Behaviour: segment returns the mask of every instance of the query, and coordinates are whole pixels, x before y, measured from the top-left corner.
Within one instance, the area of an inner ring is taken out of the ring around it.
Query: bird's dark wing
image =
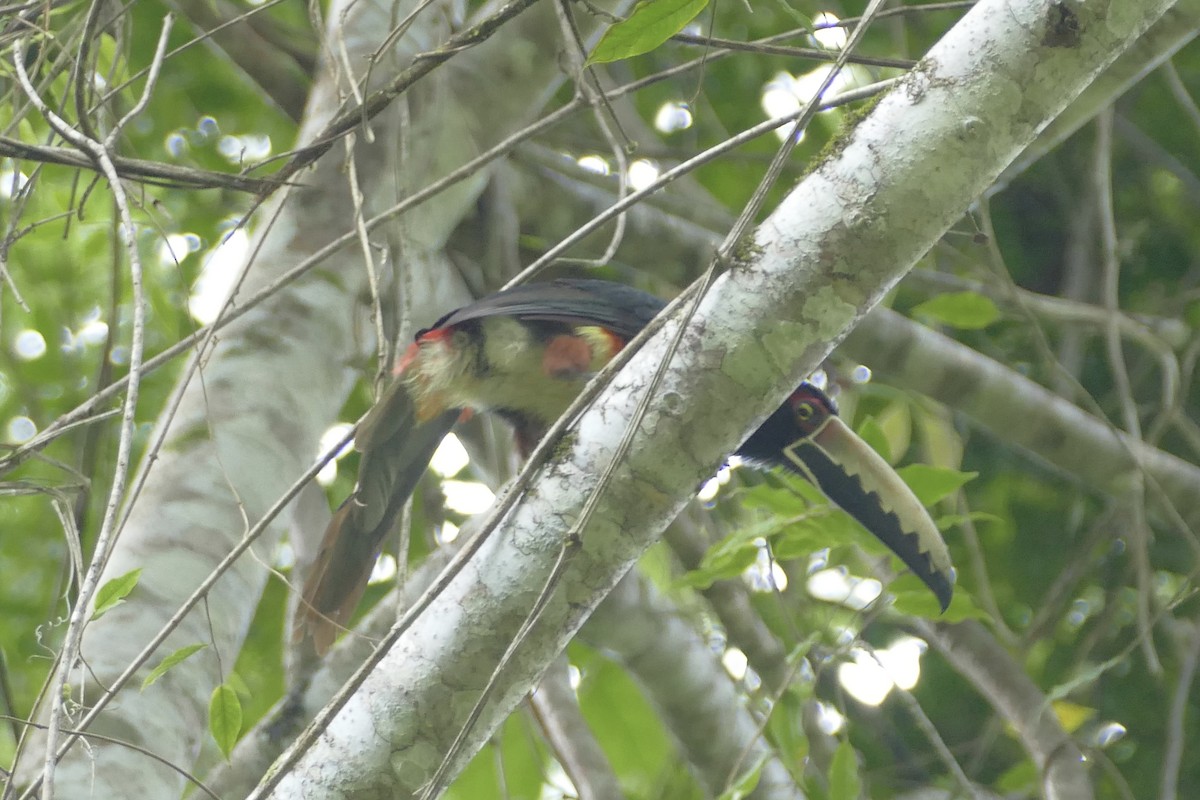
[[[452,327],[468,321],[498,316],[506,316],[519,319],[559,322],[575,325],[598,325],[625,339],[630,339],[649,323],[665,305],[664,301],[646,292],[624,285],[601,280],[581,279],[560,279],[547,283],[523,285],[491,295],[447,314],[436,322],[431,328]]]

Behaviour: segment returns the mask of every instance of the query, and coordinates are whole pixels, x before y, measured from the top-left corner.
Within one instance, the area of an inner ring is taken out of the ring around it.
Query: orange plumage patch
[[[593,355],[591,346],[585,339],[568,334],[553,337],[546,346],[543,356],[543,369],[546,375],[556,378],[567,379],[584,375],[591,371]]]
[[[452,330],[448,328],[436,328],[423,331],[417,335],[415,342],[408,347],[405,353],[397,362],[393,370],[394,374],[400,374],[419,357],[422,345],[443,341],[449,338],[452,334]]]
[[[398,359],[393,368],[393,375],[400,375],[417,359],[420,353],[420,344],[414,341],[407,349],[402,357]]]
[[[446,402],[441,393],[430,386],[430,376],[427,371],[429,365],[422,363],[422,358],[428,358],[431,352],[428,348],[432,345],[447,344],[453,334],[453,328],[436,328],[420,332],[417,336],[415,342],[409,346],[402,357],[398,359],[393,369],[393,374],[397,376],[403,375],[413,394],[413,399],[416,410],[416,419],[420,422],[428,422],[446,409]]]
[[[555,336],[547,345],[543,355],[543,369],[546,375],[559,379],[574,379],[588,376],[603,367],[627,344],[624,338],[601,326],[580,326],[575,329],[575,333]]]
[[[627,340],[607,328],[599,327],[595,329],[599,334],[603,341],[604,352],[601,357],[605,364],[609,361],[627,344]]]

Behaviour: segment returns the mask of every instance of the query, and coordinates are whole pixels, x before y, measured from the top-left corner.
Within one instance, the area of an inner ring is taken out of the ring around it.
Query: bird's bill
[[[949,604],[953,589],[954,573],[946,545],[937,527],[922,504],[891,466],[837,416],[831,414],[817,430],[782,449],[788,464],[814,484],[831,500],[853,517],[897,555],[935,594],[943,611]]]

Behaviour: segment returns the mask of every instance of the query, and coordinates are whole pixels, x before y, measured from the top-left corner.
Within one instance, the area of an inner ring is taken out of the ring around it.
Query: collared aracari
[[[395,368],[396,377],[364,420],[354,442],[361,455],[359,481],[352,495],[336,510],[306,581],[295,628],[298,638],[311,633],[317,652],[324,652],[356,607],[383,542],[438,445],[464,412],[492,410],[514,426],[519,449],[525,456],[593,376],[666,305],[659,298],[631,287],[601,280],[558,280],[504,290],[451,312],[418,334]],[[953,570],[947,549],[929,514],[890,466],[838,418],[834,403],[814,386],[804,381],[743,445],[736,454],[757,464],[779,466],[805,477],[885,544],[931,589],[944,611],[952,595]]]

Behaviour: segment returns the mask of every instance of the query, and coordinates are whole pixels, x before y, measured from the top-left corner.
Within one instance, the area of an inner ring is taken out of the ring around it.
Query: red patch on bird
[[[409,346],[404,354],[396,363],[393,369],[393,375],[400,375],[417,359],[420,353],[420,344],[415,342]]]
[[[590,371],[592,356],[591,345],[585,340],[576,336],[566,334],[555,337],[549,341],[543,354],[543,371],[550,377],[566,379],[580,376]]]
[[[421,345],[444,340],[449,338],[452,332],[449,328],[436,328],[421,331],[417,334],[415,342],[408,347],[405,353],[396,363],[393,369],[393,374],[398,375],[404,372],[420,355]]]
[[[448,339],[452,336],[454,328],[450,327],[442,327],[429,329],[419,332],[415,339],[418,344],[436,342]]]
[[[789,397],[787,402],[794,408],[805,402],[811,403],[815,407],[821,409],[828,415],[838,415],[838,410],[836,404],[829,396],[809,383],[805,382],[800,385]]]

